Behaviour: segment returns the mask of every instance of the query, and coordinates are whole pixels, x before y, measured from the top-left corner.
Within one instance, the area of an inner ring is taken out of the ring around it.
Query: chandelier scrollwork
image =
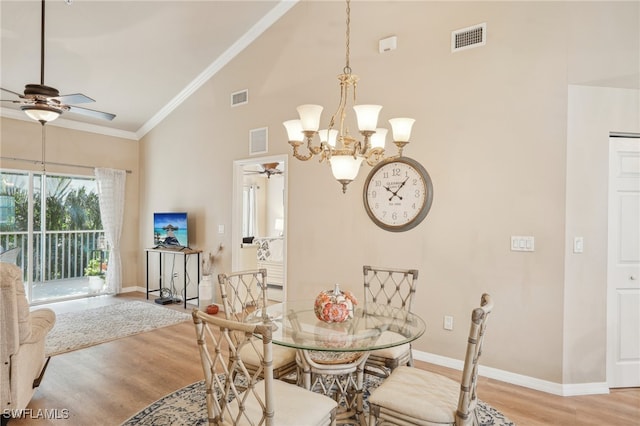
[[[343,194],[348,184],[356,178],[363,161],[372,166],[386,158],[385,144],[387,129],[377,127],[378,118],[382,105],[357,105],[356,90],[359,78],[353,74],[350,65],[350,0],[346,0],[346,65],[338,78],[340,85],[340,100],[336,112],[332,115],[327,128],[319,130],[323,106],[307,104],[296,107],[300,118],[283,122],[287,132],[289,143],[292,147],[294,158],[303,161],[307,161],[318,155],[320,162],[326,161],[330,163],[333,175],[342,185]],[[415,120],[411,118],[395,118],[389,120],[392,127],[393,141],[398,150],[397,156],[402,156],[403,149],[409,141],[412,126]],[[362,141],[351,135],[345,124],[350,96],[356,116],[357,124]],[[318,135],[320,143],[314,143],[315,135]]]

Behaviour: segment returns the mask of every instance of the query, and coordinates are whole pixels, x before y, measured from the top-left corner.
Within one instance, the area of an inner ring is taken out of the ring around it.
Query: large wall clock
[[[367,177],[363,191],[363,197],[364,205],[368,215],[374,223],[383,229],[394,232],[400,232],[412,229],[424,220],[430,210],[433,199],[433,186],[429,175],[424,167],[417,161],[408,157],[393,157],[376,164]]]

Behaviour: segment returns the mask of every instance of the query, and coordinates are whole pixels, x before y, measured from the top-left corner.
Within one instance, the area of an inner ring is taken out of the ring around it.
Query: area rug
[[[46,339],[45,346],[45,353],[50,356],[72,351],[163,327],[173,325],[191,319],[191,314],[139,301],[132,301],[72,312],[64,313],[56,315],[56,323]]]
[[[135,425],[146,426],[197,425],[207,425],[206,398],[204,381],[199,381],[176,391],[151,404],[124,422],[121,426],[131,426]],[[480,425],[485,426],[514,426],[515,424],[507,418],[499,411],[483,401],[478,401],[477,411]],[[370,393],[383,381],[379,377],[366,376],[364,386],[364,404],[365,412],[368,412],[368,405],[366,401]]]

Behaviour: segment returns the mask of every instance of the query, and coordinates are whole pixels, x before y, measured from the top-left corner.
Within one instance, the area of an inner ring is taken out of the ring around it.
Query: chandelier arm
[[[364,138],[364,142],[361,146],[361,154],[366,154],[371,148],[371,144],[370,140],[371,136],[376,132],[374,131],[366,130],[368,131],[361,131],[361,135],[362,134]]]
[[[293,147],[293,151],[292,155],[297,159],[303,161],[307,161],[313,157],[313,153],[310,152],[305,155],[303,155],[299,152],[299,148],[302,144],[302,142],[300,141],[289,141],[289,144]]]
[[[382,148],[371,148],[365,155],[366,163],[370,166],[374,166],[380,162],[381,160],[385,159],[385,150]]]

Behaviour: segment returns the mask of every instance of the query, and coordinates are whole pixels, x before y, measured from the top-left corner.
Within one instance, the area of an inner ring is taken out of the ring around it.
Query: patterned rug
[[[45,347],[45,353],[50,356],[72,351],[163,327],[173,325],[191,319],[190,314],[139,301],[126,302],[73,312],[64,313],[56,315],[56,324],[46,338]]]
[[[176,391],[151,404],[124,422],[121,426],[131,426],[135,425],[152,426],[191,425],[207,425],[207,419],[204,381],[199,381]],[[477,411],[480,425],[485,426],[513,426],[516,425],[500,412],[483,401],[478,401]],[[370,393],[381,383],[382,379],[371,376],[365,376],[364,391],[364,404],[365,412],[369,412],[366,401]]]

